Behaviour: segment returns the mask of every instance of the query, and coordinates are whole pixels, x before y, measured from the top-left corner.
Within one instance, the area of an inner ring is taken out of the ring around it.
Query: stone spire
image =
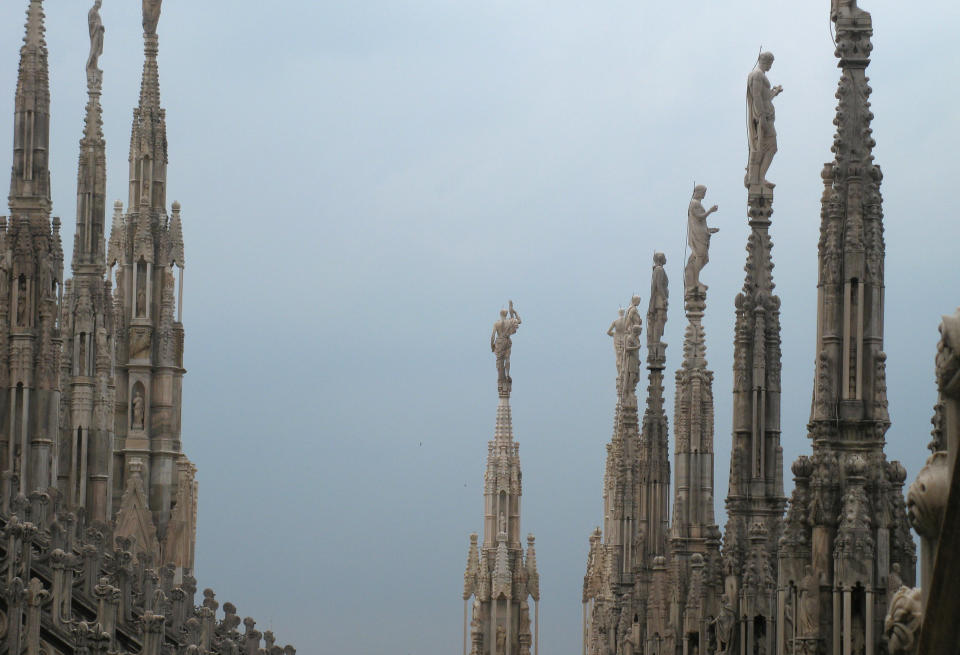
[[[707,228],[706,218],[716,207],[705,211],[700,203],[706,191],[705,187],[697,186],[688,213],[688,237],[692,253],[686,267],[684,304],[688,325],[685,332],[683,361],[676,373],[675,410],[674,416],[675,452],[674,472],[675,478],[674,505],[670,538],[670,574],[673,591],[671,616],[677,619],[667,637],[664,653],[674,647],[706,649],[709,617],[718,615],[720,591],[719,532],[714,516],[714,408],[712,392],[713,372],[707,368],[705,334],[702,322],[706,305],[706,286],[699,281],[699,273],[707,262],[710,237],[718,228]],[[695,582],[700,588],[695,605],[687,600]],[[686,612],[686,607],[696,607],[695,613]]]
[[[903,583],[913,585],[915,572],[914,545],[901,527],[906,525],[902,488],[905,472],[898,462],[887,462],[883,451],[885,434],[889,426],[883,346],[884,250],[880,167],[874,164],[868,82],[865,71],[870,62],[872,19],[851,0],[835,0],[830,14],[836,28],[836,53],[841,71],[833,147],[834,161],[825,165],[820,232],[816,365],[809,435],[813,443],[813,457],[799,469],[809,491],[792,498],[780,551],[779,583],[782,608],[791,604],[797,608],[797,647],[835,654],[879,649],[883,615],[889,596],[888,581],[893,564],[899,564]],[[810,543],[808,557],[804,551],[804,543]]]
[[[112,516],[112,491],[115,385],[113,377],[115,333],[111,284],[105,277],[105,248],[106,168],[101,106],[102,72],[96,65],[102,51],[104,30],[99,13],[99,2],[95,2],[88,15],[91,49],[87,64],[88,98],[83,135],[80,144],[77,185],[77,217],[72,263],[73,278],[66,282],[63,302],[61,331],[64,336],[65,355],[62,359],[61,377],[63,381],[57,486],[69,507],[84,507],[92,520],[107,522]]]
[[[662,338],[667,318],[668,296],[668,281],[664,268],[667,258],[661,253],[655,253],[651,278],[651,293],[647,315],[648,331],[647,339],[648,347],[647,359],[648,379],[647,397],[640,438],[640,524],[642,552],[637,555],[649,567],[654,556],[668,554],[670,471],[667,417],[664,408],[664,396],[663,375],[666,363],[666,345]]]
[[[772,244],[769,233],[774,188],[758,174],[748,185],[748,222],[751,230],[747,243],[746,276],[742,292],[737,295],[734,346],[733,428],[728,495],[726,501],[728,519],[724,535],[723,559],[728,600],[745,625],[733,631],[734,643],[745,634],[747,652],[753,652],[760,641],[768,653],[773,651],[776,616],[776,599],[774,591],[777,545],[784,508],[782,449],[780,443],[780,402],[781,350],[779,309],[781,300],[774,294]],[[765,53],[763,60],[748,78],[748,92],[756,95],[756,105],[770,107],[779,87],[771,88],[765,74],[772,63],[773,55]]]
[[[641,432],[639,425],[636,389],[639,379],[641,322],[638,309],[640,298],[634,295],[629,309],[613,322],[607,333],[613,337],[618,372],[617,391],[613,436],[609,444],[604,489],[604,531],[593,534],[583,592],[584,608],[584,633],[583,650],[592,654],[639,652],[643,647],[645,630],[658,630],[646,609],[655,605],[654,562],[668,553],[670,463],[667,442],[667,419],[663,407],[663,375],[666,345],[661,340],[667,316],[668,282],[664,267],[667,258],[661,253],[655,253],[651,278],[651,293],[648,308],[647,362],[649,385]]]
[[[495,323],[490,343],[497,360],[499,400],[493,440],[488,443],[487,467],[484,479],[484,520],[483,539],[478,548],[477,535],[472,535],[464,581],[464,651],[467,652],[467,617],[469,599],[474,598],[470,628],[471,655],[531,655],[531,644],[536,643],[536,625],[532,633],[528,601],[531,596],[535,603],[539,603],[539,575],[537,571],[533,535],[528,535],[526,561],[521,540],[520,499],[522,492],[519,446],[513,439],[510,397],[512,382],[510,371],[511,336],[516,333],[521,321],[511,302],[509,311],[502,311],[500,320]]]
[[[5,390],[0,401],[0,420],[13,427],[0,435],[0,466],[3,510],[9,512],[13,498],[28,496],[36,502],[57,477],[54,445],[57,440],[57,419],[60,396],[59,361],[61,344],[56,323],[59,310],[63,263],[58,217],[51,221],[50,178],[48,167],[50,107],[49,84],[42,1],[32,0],[27,9],[26,33],[21,51],[15,105],[13,164],[9,197],[11,220],[0,216],[0,362],[0,386]]]
[[[114,512],[119,508],[124,488],[134,466],[143,466],[143,480],[148,482],[149,520],[153,521],[165,563],[174,563],[180,573],[191,568],[193,547],[195,506],[197,501],[195,486],[184,479],[195,471],[182,452],[180,420],[183,368],[183,326],[181,320],[183,269],[183,244],[180,205],[175,201],[171,208],[172,218],[168,218],[166,203],[167,149],[165,111],[160,106],[157,24],[160,16],[161,0],[143,0],[144,51],[145,55],[139,105],[134,109],[129,158],[129,203],[126,214],[115,212],[109,244],[107,266],[117,266],[115,295],[117,342],[116,451],[113,481]],[[167,530],[176,505],[175,529]]]
[[[50,173],[48,169],[50,106],[48,55],[45,39],[44,14],[41,0],[31,0],[28,7],[24,44],[21,48],[15,103],[15,121],[13,162],[9,200],[9,205],[16,218],[23,216],[48,222],[51,209]]]
[[[604,652],[604,648],[616,649],[621,636],[618,632],[620,613],[631,613],[631,627],[633,607],[631,599],[625,596],[633,586],[635,573],[641,561],[636,550],[642,547],[639,530],[643,519],[639,505],[640,453],[638,410],[636,387],[638,383],[642,325],[638,308],[641,297],[633,296],[629,309],[613,322],[607,333],[613,337],[617,372],[617,397],[612,438],[608,445],[603,497],[604,505],[603,542],[597,545],[604,565],[590,566],[584,586],[585,614],[589,614],[589,623],[584,632],[584,643],[589,653]],[[597,554],[591,551],[590,560],[596,560]]]

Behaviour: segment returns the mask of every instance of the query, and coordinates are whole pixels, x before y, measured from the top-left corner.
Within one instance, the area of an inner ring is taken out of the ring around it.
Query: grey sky
[[[721,206],[711,223],[720,227],[702,278],[710,287],[705,325],[715,381],[717,510],[720,526],[729,464],[733,299],[742,284],[746,241],[744,81],[762,44],[777,56],[769,78],[786,89],[776,102],[781,147],[769,175],[777,184],[772,231],[777,291],[782,299],[784,464],[811,449],[805,433],[811,393],[821,166],[831,157],[837,71],[830,38],[827,0],[545,1],[364,0],[334,1],[166,0],[159,28],[162,102],[167,109],[170,158],[168,199],[182,201],[186,245],[183,446],[200,468],[199,582],[305,653],[449,654],[461,649],[462,577],[470,532],[481,528],[482,477],[496,413],[495,370],[487,339],[498,310],[512,297],[525,321],[513,344],[513,417],[524,472],[523,529],[535,533],[542,583],[541,652],[553,655],[579,653],[580,597],[589,532],[600,522],[603,461],[612,426],[615,372],[606,327],[634,291],[646,299],[652,251],[665,251],[674,295],[666,335],[669,371],[678,367],[684,325],[680,297],[686,207],[695,180],[709,187],[706,203]],[[886,343],[891,417],[887,457],[903,460],[911,481],[924,462],[934,395],[932,368],[939,316],[960,304],[954,211],[958,142],[956,30],[960,6],[947,2],[861,1],[874,14],[873,103],[877,161],[883,166],[887,248]],[[63,217],[67,253],[72,245],[77,155],[85,100],[86,0],[46,1],[51,70],[54,213]],[[138,1],[105,0],[104,111],[110,199],[126,199],[127,147],[143,57]],[[8,0],[0,7],[0,170],[9,165],[12,105],[26,0]],[[672,375],[665,390],[672,410]]]

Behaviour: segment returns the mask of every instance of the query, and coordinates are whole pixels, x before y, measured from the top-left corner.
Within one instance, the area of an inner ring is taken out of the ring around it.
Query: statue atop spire
[[[509,396],[511,390],[512,380],[510,376],[510,360],[512,345],[511,336],[516,333],[521,323],[521,318],[515,310],[511,299],[508,310],[501,310],[499,320],[494,324],[490,342],[492,351],[496,356],[496,363],[498,374],[498,389],[501,396]]]
[[[774,125],[775,119],[775,110],[771,100],[782,92],[782,86],[772,87],[766,75],[771,68],[774,60],[773,53],[764,52],[759,55],[757,64],[748,77],[746,96],[747,102],[749,156],[745,186],[762,185],[772,190],[774,184],[766,180],[766,174],[777,151],[777,137]]]
[[[157,25],[160,17],[162,0],[142,0],[142,23],[145,34],[152,35],[156,34]]]
[[[652,363],[665,359],[665,349],[667,344],[662,341],[666,321],[669,295],[668,286],[668,279],[664,267],[667,261],[664,253],[656,252],[653,257],[653,268],[651,276],[651,289],[647,315],[648,329],[647,335],[648,353],[648,362]]]
[[[704,185],[696,185],[688,209],[688,242],[691,252],[685,268],[685,297],[692,293],[698,295],[704,295],[708,287],[699,281],[699,274],[709,260],[708,254],[711,235],[718,232],[720,228],[708,227],[706,221],[707,217],[719,209],[716,205],[705,211],[701,202],[705,196],[707,190]]]
[[[100,89],[102,85],[102,71],[98,66],[98,61],[103,52],[104,38],[105,29],[103,25],[99,11],[103,0],[95,0],[93,7],[88,11],[88,22],[90,41],[90,50],[86,66],[88,87],[92,89]]]

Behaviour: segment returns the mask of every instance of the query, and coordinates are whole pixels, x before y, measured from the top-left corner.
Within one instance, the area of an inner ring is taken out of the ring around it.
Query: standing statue
[[[103,52],[104,36],[105,29],[102,22],[99,11],[103,0],[95,0],[93,7],[88,11],[88,22],[90,42],[90,50],[86,66],[88,86],[99,86],[102,72],[98,66],[98,61]]]
[[[639,351],[641,346],[640,335],[642,330],[641,326],[635,324],[630,327],[630,331],[627,336],[624,345],[624,358],[623,373],[624,377],[623,381],[622,392],[628,397],[635,395],[635,388],[639,381]]]
[[[776,185],[766,180],[766,174],[777,151],[777,142],[775,126],[775,110],[771,100],[782,92],[782,86],[772,87],[765,73],[771,69],[775,57],[769,52],[762,52],[759,57],[757,65],[749,75],[746,94],[749,155],[745,186],[761,184],[771,189]]]
[[[631,299],[631,303],[626,312],[625,320],[626,320],[625,326],[628,331],[632,330],[633,326],[639,326],[643,324],[638,309],[641,299],[639,295],[634,295]]]
[[[498,386],[511,383],[510,370],[510,359],[512,344],[511,336],[516,333],[521,323],[521,318],[515,310],[511,299],[509,303],[509,310],[500,310],[500,319],[494,324],[491,336],[491,350],[495,353],[498,373]]]
[[[798,614],[798,633],[801,638],[816,638],[819,633],[819,580],[810,565],[805,565],[804,574],[799,587]]]
[[[700,283],[699,276],[700,272],[709,261],[708,253],[711,235],[718,232],[720,228],[708,227],[706,221],[707,217],[719,209],[716,205],[705,211],[701,202],[705,196],[707,188],[703,185],[696,185],[688,209],[688,244],[691,250],[684,274],[685,297],[693,293],[706,293],[707,285]]]
[[[719,645],[718,654],[724,655],[732,652],[733,629],[736,622],[736,616],[728,596],[725,593],[722,598],[722,605],[720,615],[715,619],[717,640]]]
[[[23,327],[27,326],[26,322],[28,307],[26,278],[20,277],[18,286],[17,309],[17,325]]]
[[[625,316],[625,309],[618,309],[618,318],[612,322],[607,332],[608,336],[613,337],[613,345],[615,352],[615,359],[617,370],[618,380],[622,373],[623,349],[624,343],[626,339],[627,327]]]
[[[142,430],[144,429],[144,400],[142,392],[138,388],[135,392],[132,402],[132,428]]]
[[[143,29],[145,33],[151,35],[155,34],[160,15],[162,0],[142,0]]]
[[[662,342],[662,338],[667,318],[668,298],[668,280],[664,267],[667,259],[663,253],[658,252],[653,255],[653,269],[651,277],[651,289],[648,310],[648,332],[647,339],[649,356],[659,359],[664,357],[663,349],[667,345]]]
[[[505,655],[506,651],[506,631],[503,625],[498,625],[496,632],[496,651],[497,655]]]

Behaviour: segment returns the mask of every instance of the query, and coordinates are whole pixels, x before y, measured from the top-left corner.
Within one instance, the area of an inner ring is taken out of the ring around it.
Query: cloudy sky
[[[694,181],[708,185],[707,203],[720,205],[705,281],[710,287],[705,324],[716,399],[717,515],[722,526],[730,443],[733,300],[742,283],[746,234],[744,81],[762,45],[778,57],[769,78],[785,90],[776,102],[780,150],[768,177],[777,183],[773,226],[775,278],[783,303],[784,461],[810,451],[805,432],[811,393],[821,166],[830,156],[837,80],[826,1],[483,0],[291,0],[277,4],[248,0],[166,0],[159,28],[161,86],[170,142],[169,199],[182,202],[186,243],[183,447],[200,468],[199,582],[305,653],[449,654],[461,649],[462,577],[470,532],[482,528],[482,475],[496,408],[495,370],[487,339],[498,310],[513,298],[525,322],[513,342],[513,417],[524,471],[523,530],[535,533],[542,581],[541,650],[553,654],[580,652],[580,597],[589,533],[600,522],[603,463],[613,419],[615,368],[606,327],[634,291],[646,298],[652,252],[666,252],[674,299],[667,328],[668,369],[678,367],[683,326],[680,294],[686,208]],[[904,461],[911,481],[925,460],[935,391],[932,370],[939,318],[960,304],[954,197],[958,135],[956,30],[960,8],[955,2],[861,1],[874,14],[873,103],[877,161],[883,166],[887,249],[886,344],[892,426],[887,456]],[[68,253],[75,221],[76,166],[85,100],[86,0],[46,1],[53,107],[51,155],[55,214],[63,216]],[[109,198],[124,200],[131,111],[137,101],[142,53],[139,2],[105,0],[104,106]],[[0,169],[10,162],[13,96],[26,0],[0,2],[0,117]]]

